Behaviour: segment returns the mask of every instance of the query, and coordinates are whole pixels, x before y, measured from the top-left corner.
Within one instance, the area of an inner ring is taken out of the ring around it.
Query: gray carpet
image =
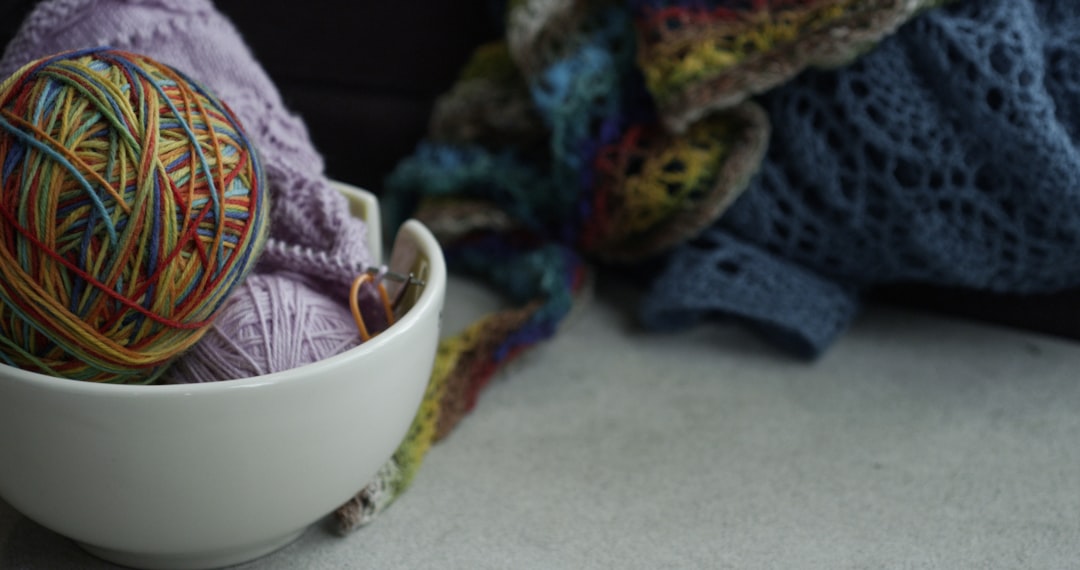
[[[553,341],[527,355],[495,380],[475,412],[429,455],[412,488],[372,526],[341,539],[319,524],[291,546],[242,568],[295,569],[863,568],[1070,568],[1080,558],[1080,344],[932,316],[880,309],[869,311],[824,359],[810,364],[785,357],[735,327],[711,324],[680,335],[652,336],[636,330],[617,303],[593,301]],[[65,540],[24,519],[0,501],[0,569],[113,568],[88,557]],[[448,295],[448,330],[461,325],[495,302],[475,286],[455,280]]]

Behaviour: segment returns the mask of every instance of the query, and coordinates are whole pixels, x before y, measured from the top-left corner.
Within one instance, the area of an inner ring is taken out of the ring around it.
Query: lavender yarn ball
[[[316,291],[290,274],[250,274],[231,296],[204,337],[171,366],[166,375],[169,383],[195,383],[244,378],[287,370],[333,356],[358,345],[360,341],[357,325],[346,304]]]

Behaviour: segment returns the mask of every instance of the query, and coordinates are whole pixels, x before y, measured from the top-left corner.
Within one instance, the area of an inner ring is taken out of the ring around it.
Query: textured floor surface
[[[888,309],[871,310],[822,360],[810,364],[786,358],[735,327],[711,324],[680,335],[653,336],[638,332],[615,301],[593,301],[560,334],[498,376],[472,415],[429,455],[411,490],[373,525],[343,539],[318,524],[291,545],[242,569],[760,568],[1062,568],[1074,566],[1080,552],[1080,345],[1015,331]],[[69,542],[27,520],[0,501],[0,569],[114,568],[87,556]],[[455,280],[448,294],[447,323],[452,330],[495,302],[477,287]]]

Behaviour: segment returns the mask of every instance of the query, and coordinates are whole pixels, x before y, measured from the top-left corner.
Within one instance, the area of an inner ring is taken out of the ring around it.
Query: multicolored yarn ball
[[[153,381],[175,357],[195,344],[210,326],[212,317],[253,265],[267,236],[269,216],[264,176],[258,158],[237,119],[225,104],[177,70],[140,55],[102,48],[64,53],[32,62],[0,84],[0,359],[8,364],[61,377],[88,381],[142,383]]]
[[[237,289],[206,334],[197,344],[174,363],[164,377],[169,383],[197,383],[244,378],[288,370],[338,354],[360,344],[359,330],[351,312],[345,304],[313,289],[289,273],[253,274]]]

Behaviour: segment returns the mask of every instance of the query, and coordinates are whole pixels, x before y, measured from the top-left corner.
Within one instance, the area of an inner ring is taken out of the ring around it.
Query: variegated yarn
[[[172,68],[139,55],[102,48],[62,53],[27,64],[0,86],[0,359],[8,364],[61,377],[91,381],[144,383],[154,380],[169,362],[200,339],[228,295],[254,264],[267,234],[268,207],[259,160],[233,113],[205,89]]]

